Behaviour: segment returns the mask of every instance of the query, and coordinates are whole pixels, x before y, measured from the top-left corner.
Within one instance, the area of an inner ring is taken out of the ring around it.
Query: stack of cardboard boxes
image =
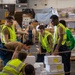
[[[62,57],[57,55],[57,56],[52,55],[50,56],[46,56],[44,57],[44,61],[46,68],[45,68],[48,73],[48,75],[64,75],[64,64],[62,62]]]

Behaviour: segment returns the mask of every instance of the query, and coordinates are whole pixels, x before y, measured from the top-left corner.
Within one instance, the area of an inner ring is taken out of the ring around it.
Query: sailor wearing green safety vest
[[[53,38],[51,33],[47,31],[45,31],[45,29],[43,25],[40,25],[39,28],[40,32],[39,30],[39,37],[38,35],[39,39],[39,48],[37,58],[37,62],[43,62],[44,60],[44,58],[45,54],[40,54],[43,53],[47,53],[45,52],[51,53],[52,52],[53,42]]]
[[[18,74],[23,75],[22,72],[25,65],[26,64],[22,62],[26,59],[27,55],[27,54],[23,52],[24,53],[18,53],[21,52],[16,49],[12,57],[12,60],[9,61],[3,69],[1,74],[4,75],[20,75]]]
[[[75,46],[75,41],[73,36],[71,30],[67,27],[66,22],[65,20],[60,20],[60,24],[61,22],[66,28],[67,40],[67,42],[66,43],[70,50],[74,50],[73,49]]]
[[[5,25],[4,25],[2,29],[3,30],[6,28],[9,30],[10,38],[9,37],[7,41],[6,42],[3,32],[2,35],[2,43],[4,43],[16,41],[16,33],[13,25],[12,24],[11,28]]]
[[[59,23],[56,28],[55,36],[57,36],[53,39],[55,40],[55,44],[57,44],[59,39],[59,38],[58,34],[59,36],[58,31],[58,27],[60,27],[64,29],[64,32],[61,33],[64,34],[62,38],[63,38],[61,43],[63,46],[66,42],[67,38],[66,32],[65,34],[66,30],[66,28],[60,23]]]
[[[9,42],[16,42],[16,34],[15,29],[13,23],[13,18],[10,16],[9,16],[5,18],[5,23],[2,28],[1,35],[1,41],[3,45],[2,49],[3,48],[7,48],[6,49],[8,48],[4,47],[4,44],[7,44]],[[10,57],[14,54],[12,52],[2,51],[1,49],[0,54],[4,54],[2,55],[7,56],[9,57],[5,58],[1,55],[0,56],[4,62],[6,62],[12,58]]]
[[[24,62],[27,56],[27,53],[19,51],[16,49],[12,57],[12,58],[6,65],[3,69],[1,73],[1,75],[35,75],[35,71],[34,67],[30,64],[27,63],[27,64]]]
[[[16,34],[15,29],[13,23],[13,18],[10,16],[8,16],[7,18],[6,16],[5,25],[3,25],[1,38],[2,43],[4,43],[4,44],[8,42],[11,42],[16,41]]]
[[[56,31],[54,32],[55,34],[54,43],[55,41],[54,45],[55,43],[54,50],[53,54],[55,55],[58,55],[58,53],[61,57],[62,55],[62,62],[64,65],[64,71],[69,73],[65,74],[66,75],[70,75],[69,71],[70,73],[70,58],[71,52],[65,53],[60,53],[58,52],[66,51],[70,51],[66,43],[67,39],[66,28],[63,24],[59,22],[59,17],[57,15],[53,15],[50,17],[52,25],[55,26],[56,26]]]

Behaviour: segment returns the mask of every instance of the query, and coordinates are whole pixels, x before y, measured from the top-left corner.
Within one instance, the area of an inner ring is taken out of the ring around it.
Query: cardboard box
[[[39,65],[40,67],[41,72],[44,68],[44,64],[41,62],[37,63],[35,63],[34,66],[35,66]]]
[[[35,71],[35,73],[36,75],[40,75],[41,69],[40,65],[38,64],[36,65],[34,65]]]
[[[56,72],[54,73],[48,73],[48,75],[64,75],[64,72]]]
[[[35,61],[36,61],[35,56],[27,56],[26,60],[23,62],[34,65]]]
[[[63,71],[64,73],[64,65],[62,64],[49,64],[51,65],[46,65],[46,71],[49,72],[54,73],[55,72],[59,72]]]
[[[50,64],[62,63],[62,57],[58,55],[54,56],[55,55],[51,55],[49,56],[45,56],[44,59],[44,63],[49,65]]]

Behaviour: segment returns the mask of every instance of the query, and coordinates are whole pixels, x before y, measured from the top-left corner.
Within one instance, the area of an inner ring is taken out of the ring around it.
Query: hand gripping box
[[[62,72],[60,71],[64,72],[64,66],[61,62],[61,64],[54,64],[46,65],[46,71],[50,73],[58,72]]]
[[[51,55],[49,56],[45,56],[44,59],[44,63],[49,65],[50,64],[62,63],[62,57],[58,55],[54,56],[55,55]]]
[[[27,57],[24,62],[30,64],[34,65],[34,64],[36,60],[35,56],[27,56]]]

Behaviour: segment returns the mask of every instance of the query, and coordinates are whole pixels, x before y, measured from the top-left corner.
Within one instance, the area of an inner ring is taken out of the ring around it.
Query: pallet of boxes
[[[47,75],[64,75],[64,64],[62,62],[62,57],[58,55],[57,56],[51,55],[50,56],[46,56],[44,57],[45,69],[47,73]]]
[[[38,63],[37,64],[35,56],[31,55],[32,56],[27,56],[27,57],[24,62],[30,64],[34,66],[35,70],[35,75],[40,75],[41,72],[44,68],[44,64],[42,62]]]

